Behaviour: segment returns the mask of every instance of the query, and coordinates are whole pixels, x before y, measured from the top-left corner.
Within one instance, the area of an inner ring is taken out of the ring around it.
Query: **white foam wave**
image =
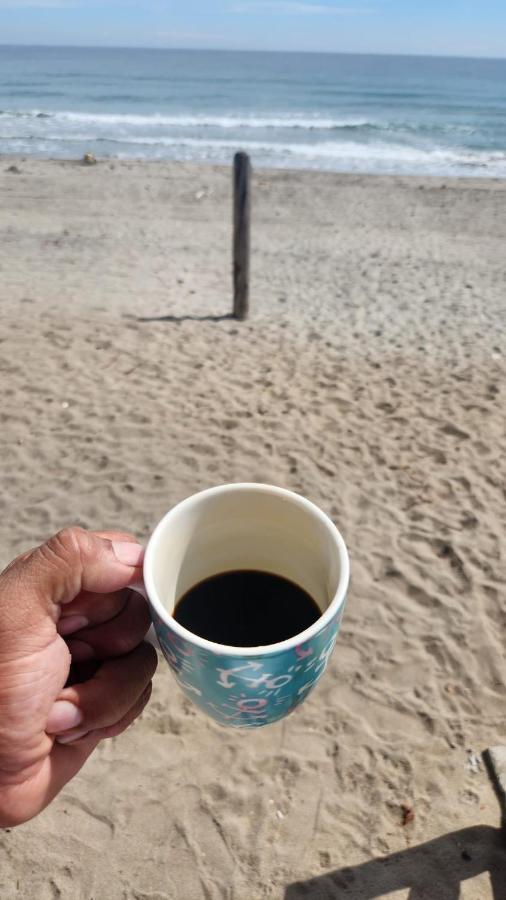
[[[414,164],[436,162],[457,165],[485,165],[496,162],[506,163],[506,152],[473,151],[464,149],[451,149],[437,146],[425,149],[394,143],[379,142],[361,143],[349,141],[344,142],[322,141],[318,143],[292,143],[252,141],[242,141],[239,149],[248,150],[253,154],[264,153],[285,157],[304,157],[314,159],[351,159],[371,161],[377,160],[382,161],[395,160]],[[232,152],[238,148],[237,141],[213,139],[203,141],[197,138],[146,137],[140,138],[122,138],[118,143],[152,146],[197,148],[203,150],[225,150]]]
[[[302,115],[275,115],[271,116],[255,115],[246,116],[224,115],[170,115],[155,113],[148,115],[59,111],[49,114],[40,110],[30,110],[12,113],[3,110],[2,116],[25,117],[39,119],[43,122],[48,119],[64,122],[85,124],[143,127],[206,128],[240,129],[244,128],[259,129],[281,128],[311,130],[329,130],[350,128],[375,127],[379,124],[365,118],[353,117],[332,118]]]
[[[241,148],[249,152],[255,165],[264,166],[342,171],[439,175],[480,175],[506,178],[506,151],[474,150],[460,146],[450,147],[436,143],[417,145],[391,141],[326,140],[308,141],[283,140],[280,134],[277,140],[239,140],[235,137],[208,138],[186,135],[179,137],[165,133],[151,134],[129,128],[123,134],[120,129],[108,127],[90,132],[84,123],[75,121],[73,127],[61,128],[61,124],[53,120],[43,120],[46,126],[42,129],[30,129],[26,134],[16,128],[16,134],[6,134],[7,129],[0,127],[3,149],[6,153],[32,153],[48,156],[72,157],[89,149],[98,155],[128,158],[174,159],[216,162],[229,162],[235,151]]]

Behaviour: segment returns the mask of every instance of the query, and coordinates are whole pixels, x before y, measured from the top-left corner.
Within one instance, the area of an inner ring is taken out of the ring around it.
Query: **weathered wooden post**
[[[237,152],[234,158],[234,211],[233,234],[233,275],[234,289],[233,316],[239,320],[246,320],[249,310],[249,282],[250,230],[250,221],[251,201],[250,196],[251,174],[251,165],[249,155],[243,152]]]

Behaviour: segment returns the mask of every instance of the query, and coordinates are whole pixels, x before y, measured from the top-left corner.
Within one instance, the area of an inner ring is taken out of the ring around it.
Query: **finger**
[[[93,534],[99,537],[113,541],[126,542],[138,543],[136,536],[130,533],[121,531],[94,531]]]
[[[73,744],[74,742],[93,737],[99,740],[116,737],[125,731],[142,713],[149,701],[152,691],[152,683],[150,682],[147,687],[129,711],[116,723],[108,727],[88,732],[84,734],[80,733],[74,736],[72,740],[66,740],[64,744]]]
[[[129,596],[129,590],[125,590],[112,592],[108,594],[100,594],[83,591],[72,601],[61,608],[61,615],[57,625],[58,632],[63,636],[69,635],[88,626],[101,624],[117,616],[124,608]]]
[[[135,535],[128,532],[118,531],[95,531],[90,533],[101,538],[119,542],[134,543],[138,544],[138,540]],[[13,568],[31,557],[38,547],[34,547],[24,551],[7,565],[1,574],[5,574]]]
[[[117,736],[126,730],[141,714],[147,705],[152,693],[152,683],[150,682],[147,687],[138,700],[125,716],[116,723],[116,724],[103,729],[95,730],[92,735],[101,739],[112,738]]]
[[[68,641],[68,646],[74,663],[87,659],[104,659],[127,654],[141,643],[151,624],[151,619],[148,607],[144,599],[132,591],[127,594],[126,602],[118,615],[104,623],[96,626],[82,629]]]
[[[64,530],[36,549],[26,558],[15,562],[1,577],[6,590],[13,598],[8,610],[1,640],[17,640],[16,632],[30,622],[30,640],[34,645],[26,648],[34,651],[48,644],[48,613],[54,624],[59,618],[59,605],[69,603],[82,591],[105,593],[117,591],[139,580],[144,550],[139,544],[106,539],[79,528],[70,528]]]
[[[81,683],[88,680],[94,676],[101,664],[96,660],[90,660],[71,664],[68,676],[64,686],[65,688],[78,683]]]
[[[32,548],[20,554],[5,567],[1,574],[4,575],[17,565],[23,562],[30,557],[36,548]]]
[[[93,678],[88,681],[65,688],[58,697],[49,714],[45,729],[48,734],[60,734],[64,732],[103,729],[116,723],[129,711],[148,685],[156,669],[157,661],[156,652],[149,644],[143,643],[129,654],[103,663]]]

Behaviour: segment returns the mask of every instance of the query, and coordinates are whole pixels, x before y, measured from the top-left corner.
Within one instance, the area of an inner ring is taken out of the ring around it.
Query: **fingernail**
[[[89,624],[89,620],[85,617],[80,615],[72,615],[60,618],[57,624],[57,629],[60,635],[65,636],[73,633],[85,627]]]
[[[83,719],[83,713],[74,703],[64,700],[55,702],[49,714],[46,726],[46,732],[50,734],[68,731],[80,725]]]
[[[88,734],[90,730],[83,730],[70,734],[59,735],[56,737],[56,741],[61,744],[68,744],[76,741]]]
[[[137,567],[141,565],[144,557],[144,548],[140,545],[136,543],[113,541],[112,546],[115,555],[118,561],[126,565]]]
[[[81,662],[95,658],[95,650],[87,643],[77,639],[68,640],[68,647],[72,656],[72,662]]]

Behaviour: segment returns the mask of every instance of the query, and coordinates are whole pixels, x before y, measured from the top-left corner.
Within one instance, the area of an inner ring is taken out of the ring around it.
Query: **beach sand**
[[[183,164],[106,162],[87,168],[75,163],[3,159],[0,165],[1,317],[1,563],[69,523],[100,529],[121,526],[145,540],[159,518],[175,501],[212,484],[234,481],[267,481],[301,492],[326,510],[344,534],[352,556],[352,581],[344,623],[329,670],[309,701],[282,723],[252,732],[224,730],[198,712],[183,696],[161,660],[151,704],[128,733],[103,745],[61,796],[34,822],[0,834],[0,895],[3,900],[166,900],[338,900],[422,900],[498,900],[506,897],[506,842],[499,832],[500,811],[479,755],[485,747],[505,742],[506,381],[505,302],[506,182],[257,172],[254,181],[251,318],[243,324],[224,317],[231,311],[231,171]]]

